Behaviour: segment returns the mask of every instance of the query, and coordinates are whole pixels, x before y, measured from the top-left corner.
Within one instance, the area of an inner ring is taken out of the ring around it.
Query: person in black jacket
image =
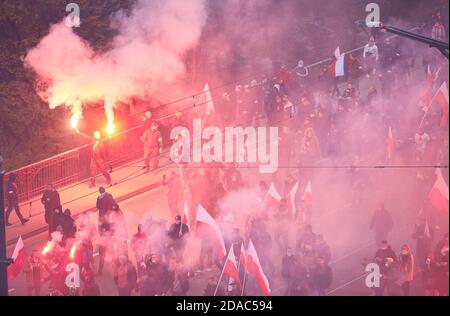
[[[319,296],[323,296],[326,295],[326,290],[331,286],[333,275],[332,270],[326,262],[325,257],[317,256],[317,265],[313,268],[312,273],[312,279],[313,285]]]
[[[100,289],[98,285],[95,280],[95,274],[91,272],[88,272],[84,278],[82,295],[85,296],[100,296]]]
[[[60,209],[55,209],[52,216],[50,230],[50,235],[57,230],[58,226],[59,227],[63,228],[64,219],[64,215]]]
[[[159,255],[153,254],[150,258],[150,262],[147,263],[147,270],[146,277],[141,284],[140,289],[141,296],[163,296],[168,292],[172,285],[170,282],[171,280],[167,265],[160,261]]]
[[[106,191],[104,187],[100,187],[99,190],[100,195],[98,197],[96,203],[96,208],[98,209],[99,213],[99,217],[100,219],[106,217],[107,213],[112,210],[117,204],[112,195]]]
[[[14,207],[14,209],[18,217],[22,224],[23,225],[30,220],[26,219],[22,216],[18,202],[18,199],[17,186],[15,182],[16,178],[16,174],[12,172],[9,176],[6,186],[7,206],[7,208],[5,216],[6,222],[6,226],[10,226],[12,225],[9,221],[9,217]]]
[[[285,281],[286,287],[286,296],[290,296],[291,294],[292,283],[293,283],[297,267],[297,259],[293,252],[291,247],[287,248],[286,254],[282,259],[281,275]]]
[[[387,281],[389,273],[391,272],[393,267],[397,261],[397,256],[387,241],[383,240],[380,244],[380,248],[377,251],[375,255],[375,262],[379,265],[381,274],[380,287],[374,289],[376,296],[383,296],[387,289]]]
[[[66,209],[63,214],[62,219],[62,223],[63,233],[66,238],[75,238],[75,235],[77,230],[74,219],[72,218],[71,213],[69,209]]]
[[[206,296],[211,297],[215,295],[220,297],[225,296],[225,292],[221,286],[219,285],[218,289],[217,286],[217,279],[213,277],[210,277],[208,280],[207,285],[204,291],[204,296]],[[216,290],[217,287],[217,292]]]
[[[52,225],[51,222],[55,209],[60,209],[58,210],[62,211],[62,208],[59,194],[52,184],[49,184],[44,192],[42,196],[41,201],[44,206],[45,212],[44,214],[45,218],[45,222],[48,224],[49,228],[49,232]]]
[[[114,273],[114,281],[118,289],[119,296],[131,296],[132,290],[135,289],[137,281],[137,274],[136,269],[126,256],[121,255],[116,266]]]
[[[189,229],[187,225],[181,222],[181,216],[177,215],[175,218],[175,223],[171,225],[171,226],[168,232],[168,235],[171,240],[171,246],[175,253],[177,260],[181,260],[185,246],[187,241],[187,237],[189,233]]]

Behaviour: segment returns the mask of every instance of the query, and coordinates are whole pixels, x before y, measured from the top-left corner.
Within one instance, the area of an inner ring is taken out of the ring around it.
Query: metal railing
[[[83,181],[89,178],[90,174],[90,162],[92,151],[92,144],[87,144],[52,157],[32,164],[10,172],[5,177],[5,181],[8,179],[8,175],[13,172],[17,175],[16,182],[18,190],[18,194],[19,202],[28,201],[43,193],[50,182],[57,188],[59,188]],[[115,135],[108,140],[109,163],[114,167],[135,159],[143,155],[143,147],[140,138],[142,132],[143,124]]]

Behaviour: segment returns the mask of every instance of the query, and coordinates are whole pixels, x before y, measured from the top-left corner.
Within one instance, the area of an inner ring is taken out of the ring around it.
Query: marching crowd
[[[428,163],[445,165],[448,160],[448,123],[441,124],[444,113],[431,110],[417,129],[423,110],[418,106],[412,118],[405,118],[404,92],[413,89],[415,63],[423,62],[425,78],[433,76],[432,87],[439,86],[448,74],[448,63],[432,49],[416,54],[414,48],[402,49],[405,43],[403,39],[371,36],[361,55],[354,53],[346,56],[345,75],[335,77],[335,59],[316,76],[301,60],[293,70],[283,65],[278,72],[260,81],[253,80],[248,84],[238,84],[233,91],[221,94],[213,115],[197,111],[191,115],[203,118],[206,125],[231,126],[278,126],[280,130],[280,164],[287,166],[318,166],[323,159],[349,163],[362,162],[373,163],[381,161],[389,165],[397,158],[404,163]],[[186,266],[187,245],[195,226],[194,213],[189,220],[183,216],[183,202],[189,200],[189,209],[194,210],[199,205],[204,206],[213,218],[223,222],[219,202],[228,194],[246,188],[247,184],[237,164],[212,163],[201,168],[191,168],[180,163],[180,172],[172,172],[165,181],[168,188],[168,205],[174,222],[170,225],[163,221],[148,220],[140,224],[134,234],[128,234],[125,215],[110,193],[100,186],[96,207],[98,211],[98,225],[93,224],[89,217],[82,215],[75,221],[68,209],[63,210],[57,190],[50,185],[42,197],[52,250],[44,255],[36,251],[27,259],[25,270],[29,295],[40,294],[41,280],[47,279],[54,295],[101,295],[101,290],[95,278],[103,273],[105,262],[109,263],[119,295],[186,295],[190,287],[190,279],[195,275],[223,265],[209,240],[202,240],[199,262],[194,266]],[[259,254],[262,267],[271,282],[276,276],[282,279],[286,295],[326,295],[333,281],[333,271],[330,266],[332,251],[322,235],[314,233],[311,223],[312,209],[304,199],[298,197],[296,201],[298,212],[293,215],[287,199],[281,199],[277,208],[262,206],[260,211],[244,219],[245,224],[232,229],[226,240],[226,248],[233,247],[238,262],[241,245],[252,241]],[[423,282],[423,295],[448,295],[448,233],[435,245],[433,226],[427,217],[421,217],[412,237],[418,242],[415,249],[405,243],[397,255],[387,242],[393,223],[389,213],[381,203],[373,216],[371,225],[379,248],[374,257],[381,268],[382,278],[381,287],[375,289],[375,295],[387,295],[393,283],[400,286],[404,295],[409,295],[411,283],[419,271]],[[168,131],[173,126],[189,126],[188,118],[178,112],[166,126],[153,120],[148,111],[141,140],[144,145],[144,169],[156,172]],[[205,288],[204,295],[240,295],[243,291],[238,283],[230,281],[224,288],[217,278],[210,277]],[[91,165],[93,178],[101,170],[109,185],[111,179],[108,173],[107,158],[101,151],[101,138],[96,137]],[[65,264],[72,259],[79,265],[82,277],[82,289],[65,286]],[[311,179],[314,169],[299,167],[297,175],[281,175],[285,183],[284,191],[288,193],[299,179]],[[8,215],[17,203],[14,199],[14,175],[8,181]],[[448,38],[438,15],[432,29],[433,38]],[[356,197],[364,188],[366,176],[358,173],[353,182]],[[414,171],[419,185],[423,185],[430,175],[419,168]],[[287,227],[291,221],[295,223],[295,245],[290,244]],[[259,201],[263,204],[269,185],[261,180]],[[94,245],[98,245],[99,264],[94,268]],[[424,107],[431,89],[418,96]],[[383,154],[374,154],[374,144],[380,144]],[[278,257],[272,255],[272,248],[285,255]],[[364,126],[368,122],[379,129],[374,130]],[[18,217],[24,221],[17,206]],[[392,129],[398,137],[393,140]],[[367,87],[362,91],[363,79]]]

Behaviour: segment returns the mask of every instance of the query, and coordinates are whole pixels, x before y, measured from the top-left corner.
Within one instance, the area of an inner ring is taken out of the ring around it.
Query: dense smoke
[[[51,27],[48,35],[44,37],[38,45],[29,51],[24,62],[35,71],[39,78],[38,91],[40,96],[53,108],[64,104],[71,107],[73,113],[79,117],[82,115],[82,103],[93,101],[105,100],[105,111],[110,123],[113,119],[113,104],[118,101],[126,102],[131,96],[144,98],[161,94],[165,87],[179,79],[185,74],[186,69],[183,59],[185,53],[196,45],[200,37],[206,18],[204,0],[184,1],[173,0],[165,1],[138,1],[130,13],[120,11],[115,15],[113,26],[118,32],[117,36],[113,39],[111,49],[104,52],[96,52],[91,45],[78,36],[63,21]]]

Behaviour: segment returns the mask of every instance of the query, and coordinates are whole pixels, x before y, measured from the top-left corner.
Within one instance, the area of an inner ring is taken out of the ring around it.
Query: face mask
[[[409,252],[405,250],[403,251],[402,252],[403,255],[408,255],[409,253]]]

